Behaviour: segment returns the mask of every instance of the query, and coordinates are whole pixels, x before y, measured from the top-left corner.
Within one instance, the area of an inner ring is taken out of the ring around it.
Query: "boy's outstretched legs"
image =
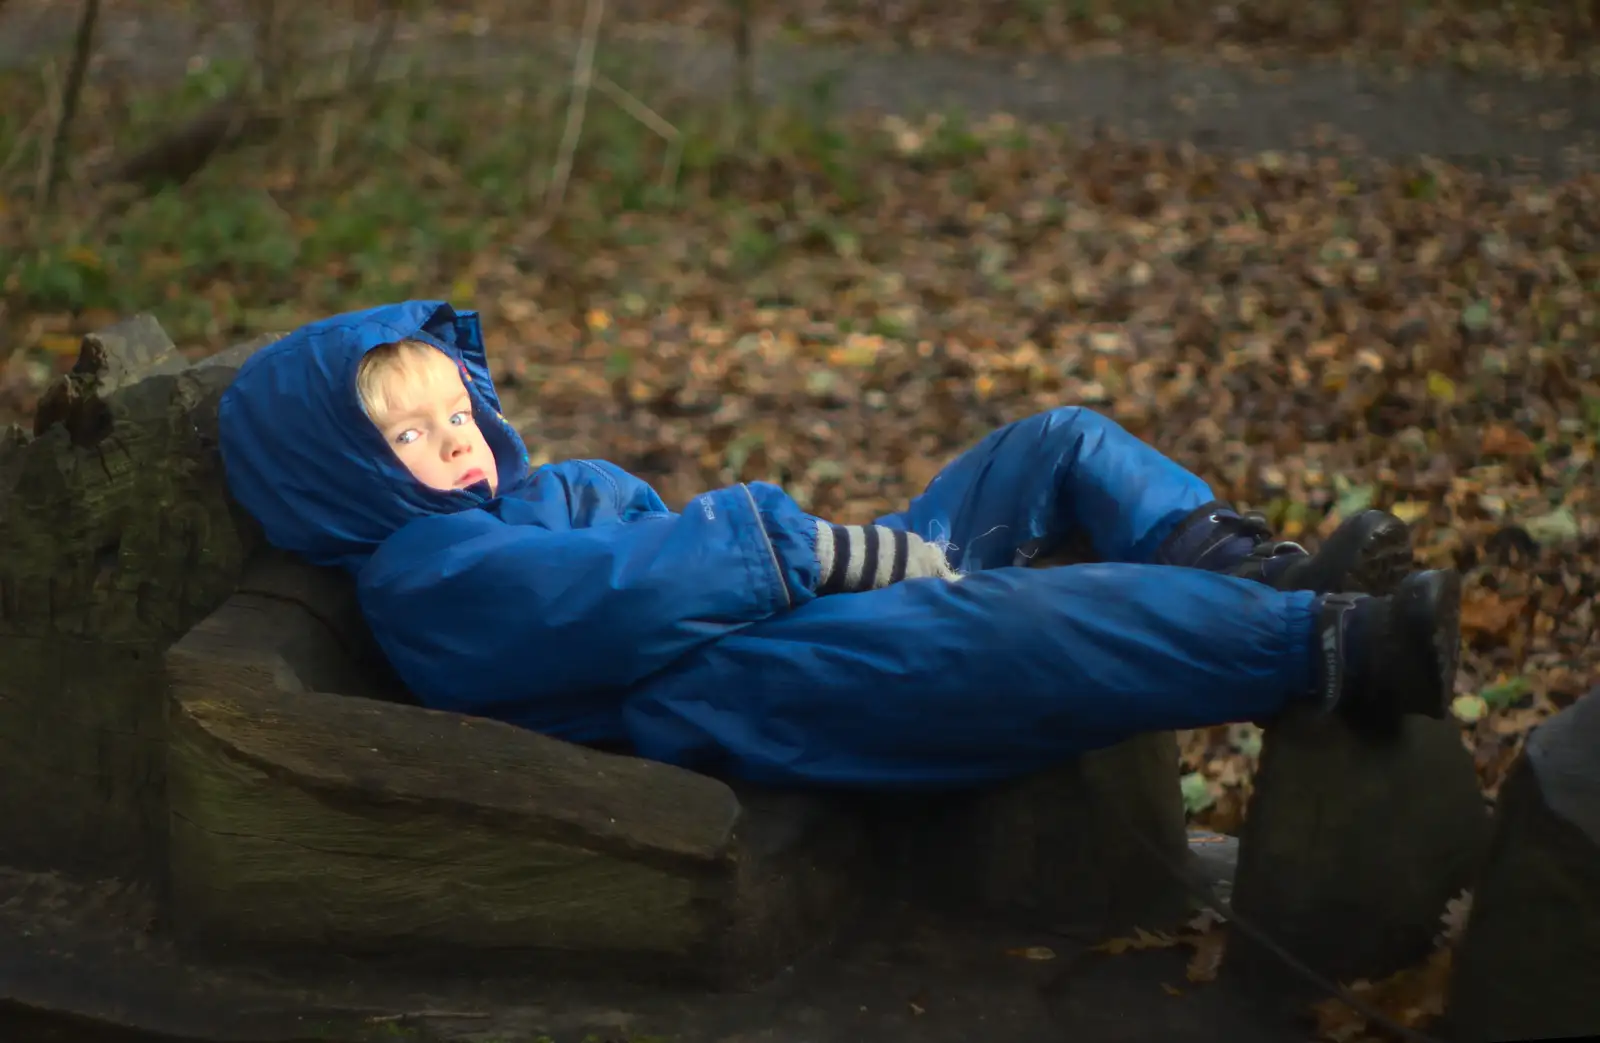
[[[1366,511],[1347,521],[1313,556],[1294,543],[1273,542],[1263,518],[1240,514],[1218,500],[1205,482],[1101,414],[1077,407],[1064,407],[1002,426],[946,466],[907,510],[879,519],[880,523],[908,529],[933,542],[948,542],[952,565],[969,572],[1016,564],[1069,541],[1080,542],[1098,561],[1179,565],[1240,576],[1283,590],[1389,592],[1411,568],[1409,536],[1401,521],[1383,511]]]
[[[625,726],[641,756],[771,785],[827,785],[887,789],[958,788],[1025,774],[1144,732],[1272,718],[1295,706],[1323,707],[1365,727],[1384,728],[1406,712],[1442,716],[1454,679],[1460,581],[1454,573],[1417,573],[1388,598],[1285,591],[1221,574],[1136,564],[1103,563],[1052,569],[995,568],[956,581],[916,580],[861,594],[828,597],[731,634],[649,680],[623,707]]]

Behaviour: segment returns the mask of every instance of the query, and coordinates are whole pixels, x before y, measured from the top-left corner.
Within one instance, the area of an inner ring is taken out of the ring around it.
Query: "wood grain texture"
[[[39,404],[32,434],[12,428],[0,442],[0,711],[0,862],[79,873],[155,874],[162,845],[160,652],[232,591],[256,539],[252,525],[236,516],[224,488],[216,446],[216,402],[239,366],[262,342],[250,343],[191,365],[149,316],[140,316],[85,338],[75,368],[50,387]]]

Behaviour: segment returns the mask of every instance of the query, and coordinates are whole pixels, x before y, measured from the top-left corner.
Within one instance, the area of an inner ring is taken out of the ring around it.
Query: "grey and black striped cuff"
[[[912,536],[906,532],[882,526],[842,526],[818,520],[817,549],[821,570],[817,594],[827,594],[872,590],[906,579]]]

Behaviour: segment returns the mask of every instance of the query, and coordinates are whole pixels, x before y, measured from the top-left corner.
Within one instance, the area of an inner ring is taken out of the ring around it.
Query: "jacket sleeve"
[[[509,720],[576,741],[600,741],[594,721],[613,711],[624,691],[680,657],[737,629],[810,601],[817,584],[815,521],[776,487],[755,483],[716,490],[694,499],[681,514],[650,512],[624,522],[573,528],[509,524],[483,510],[418,519],[387,540],[358,576],[360,604],[377,641],[402,679],[425,706]]]

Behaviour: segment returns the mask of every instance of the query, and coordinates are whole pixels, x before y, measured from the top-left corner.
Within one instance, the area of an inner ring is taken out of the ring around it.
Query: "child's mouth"
[[[485,474],[481,469],[473,468],[462,475],[458,481],[458,487],[466,487],[485,480]]]

